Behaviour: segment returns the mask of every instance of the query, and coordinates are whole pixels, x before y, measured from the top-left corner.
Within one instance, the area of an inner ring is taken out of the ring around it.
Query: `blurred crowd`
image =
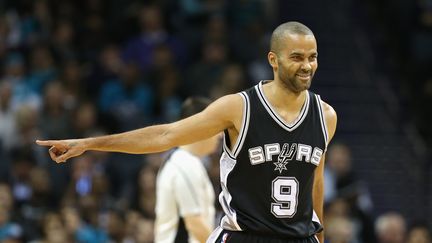
[[[276,1],[250,0],[178,0],[165,0],[152,4],[145,1],[59,0],[16,0],[0,2],[0,242],[137,242],[148,243],[153,241],[153,229],[155,194],[155,178],[164,154],[136,155],[112,154],[89,152],[64,164],[56,164],[51,161],[45,149],[33,144],[36,139],[56,139],[92,136],[120,132],[153,124],[172,121],[177,118],[182,100],[191,95],[203,95],[214,99],[223,95],[236,92],[272,76],[266,57],[270,32],[277,19]],[[406,222],[397,211],[376,217],[367,187],[351,170],[350,148],[343,144],[335,144],[328,152],[326,175],[326,237],[330,243],[366,243],[431,242],[430,233],[424,222]],[[207,167],[218,193],[218,154],[208,159]]]
[[[430,112],[424,112],[423,107],[432,104],[432,56],[432,3],[430,0],[400,1],[372,0],[374,1],[367,1],[367,12],[370,16],[370,21],[369,26],[370,34],[374,33],[376,46],[374,50],[380,55],[385,56],[377,72],[380,73],[386,72],[391,74],[392,83],[396,86],[398,96],[403,102],[404,120],[411,122],[418,128],[422,137],[427,143],[430,148],[432,145],[432,117]]]

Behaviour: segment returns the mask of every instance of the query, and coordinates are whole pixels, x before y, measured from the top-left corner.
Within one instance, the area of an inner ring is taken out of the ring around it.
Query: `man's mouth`
[[[309,80],[311,78],[311,74],[309,73],[305,74],[296,74],[297,77],[302,80]]]

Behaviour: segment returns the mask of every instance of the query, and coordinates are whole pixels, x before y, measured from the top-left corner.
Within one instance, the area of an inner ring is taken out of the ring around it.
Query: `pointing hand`
[[[82,140],[78,139],[72,139],[68,140],[35,140],[38,145],[50,147],[49,152],[51,159],[58,163],[66,162],[67,159],[78,156],[85,152],[85,148],[84,148]]]

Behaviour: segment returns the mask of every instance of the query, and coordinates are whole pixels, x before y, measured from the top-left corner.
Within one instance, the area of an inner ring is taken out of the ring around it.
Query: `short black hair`
[[[276,53],[280,50],[282,40],[284,39],[287,34],[291,34],[310,35],[314,35],[312,31],[305,25],[299,22],[293,21],[289,21],[291,22],[287,22],[280,25],[273,31],[270,42],[270,51],[272,51]]]
[[[211,100],[204,97],[194,96],[186,99],[183,103],[181,109],[180,115],[180,119],[182,119],[191,116],[200,112],[204,110],[211,102]]]

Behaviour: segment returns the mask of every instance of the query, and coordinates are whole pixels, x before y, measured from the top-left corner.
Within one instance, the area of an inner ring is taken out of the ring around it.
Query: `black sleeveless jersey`
[[[222,193],[218,196],[225,214],[221,221],[222,228],[229,230],[242,231],[288,238],[299,238],[308,237],[323,230],[319,220],[313,209],[312,192],[315,168],[319,165],[321,158],[325,152],[328,138],[320,97],[309,90],[304,104],[297,119],[289,125],[274,110],[264,95],[262,87],[263,81],[252,88],[240,93],[244,101],[242,128],[239,133],[237,140],[231,150],[229,135],[225,130],[223,151],[220,162]]]

